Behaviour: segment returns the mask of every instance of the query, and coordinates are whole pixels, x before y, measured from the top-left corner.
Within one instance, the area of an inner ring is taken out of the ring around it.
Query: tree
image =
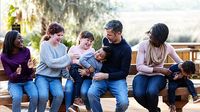
[[[104,20],[104,17],[111,14],[109,12],[113,11],[114,7],[113,9],[112,7],[109,0],[57,0],[55,3],[55,0],[34,0],[33,4],[34,3],[35,4],[37,11],[36,11],[40,18],[43,18],[39,20],[45,21],[49,21],[47,22],[41,22],[44,23],[49,23],[55,21],[61,23],[66,29],[67,38],[70,40],[75,41],[76,38],[71,38],[73,37],[77,37],[78,33],[82,30],[84,29],[86,30],[95,29],[96,26],[102,24]],[[45,25],[43,24],[42,31],[40,32],[45,32],[43,29],[48,25]]]
[[[33,30],[32,28],[38,27],[37,28],[36,30],[41,29],[39,32],[42,37],[46,32],[47,27],[49,23],[54,22],[58,22],[64,26],[65,30],[65,38],[69,43],[73,43],[74,44],[78,35],[80,31],[84,30],[88,30],[92,32],[96,35],[96,34],[100,34],[100,35],[97,35],[98,38],[102,35],[100,33],[103,29],[103,25],[106,20],[106,18],[112,16],[112,11],[113,13],[114,9],[110,2],[110,0],[55,0],[16,0],[18,1],[14,1],[15,7],[19,7],[19,9],[22,13],[22,20],[21,18],[22,30],[24,32],[26,32],[27,28],[31,30]]]

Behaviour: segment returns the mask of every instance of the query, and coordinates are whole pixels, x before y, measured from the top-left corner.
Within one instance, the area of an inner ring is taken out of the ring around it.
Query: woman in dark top
[[[37,89],[35,85],[32,80],[32,74],[34,73],[33,68],[35,64],[35,61],[31,60],[30,57],[30,53],[29,49],[23,46],[23,39],[19,32],[14,30],[12,31],[10,31],[6,34],[5,39],[3,45],[3,50],[1,55],[1,59],[4,70],[9,79],[8,85],[8,89],[10,94],[12,98],[12,111],[15,112],[20,112],[21,110],[21,103],[23,95],[24,92],[28,94],[30,102],[29,105],[28,112],[35,112],[37,106],[38,98],[38,94]]]

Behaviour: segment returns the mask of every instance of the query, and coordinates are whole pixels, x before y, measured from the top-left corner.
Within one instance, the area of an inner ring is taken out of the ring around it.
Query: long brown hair
[[[41,41],[47,41],[51,38],[50,35],[53,35],[60,32],[64,32],[64,28],[58,23],[54,22],[56,23],[51,23],[48,27],[46,34],[47,35],[44,35]]]

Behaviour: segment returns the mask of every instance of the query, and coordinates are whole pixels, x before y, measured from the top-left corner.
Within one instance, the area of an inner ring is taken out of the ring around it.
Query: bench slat
[[[7,81],[8,80],[8,76],[6,75],[3,69],[0,69],[0,81]]]
[[[187,88],[185,87],[179,87],[176,91],[176,93],[177,97],[179,95],[183,96],[181,95],[190,95],[190,94]],[[161,91],[159,94],[159,96],[168,96],[167,93],[167,88],[166,88],[162,90]],[[128,97],[133,97],[133,93],[131,92],[133,92],[131,84],[130,86],[129,84],[128,91],[129,89],[128,93]],[[111,93],[107,91],[102,97],[103,98],[109,98],[113,97]],[[195,87],[195,88],[198,94],[199,92],[200,94],[200,85],[197,86],[199,87]]]
[[[0,95],[0,101],[1,99],[0,104],[1,105],[5,105],[12,104],[12,99],[10,95]],[[29,99],[27,95],[25,93],[23,96],[22,102],[29,102]]]

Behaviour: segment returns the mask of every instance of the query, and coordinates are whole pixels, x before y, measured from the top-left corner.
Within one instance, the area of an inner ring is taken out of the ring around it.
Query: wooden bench
[[[182,112],[183,107],[187,104],[189,100],[189,96],[190,94],[186,87],[181,87],[176,90],[176,102],[175,104],[177,108],[176,109],[177,112]],[[132,88],[132,81],[134,77],[134,76],[137,72],[135,63],[134,65],[133,63],[130,68],[129,73],[127,80],[128,84],[128,95],[129,97],[133,97]],[[168,94],[167,92],[167,88],[163,89],[159,94],[159,96],[162,96],[163,100],[163,102],[167,104],[168,105],[169,105],[168,102],[168,97],[167,99]],[[198,83],[194,82],[195,88],[198,94],[199,92],[200,94],[200,82]],[[111,93],[109,92],[106,93],[106,94],[101,97],[104,98],[109,98],[113,97]],[[169,63],[167,64],[163,65],[167,68],[173,64],[171,63]],[[199,69],[200,64],[199,66],[199,64],[196,64],[196,69],[200,70]],[[197,72],[195,73],[199,75],[200,72],[199,71],[195,71]]]
[[[0,92],[0,105],[6,105],[4,106],[12,104],[12,99],[8,92],[7,88],[3,88],[5,89],[1,89]],[[0,84],[5,83],[3,84],[7,83],[8,79],[8,78],[3,69],[0,69]],[[29,99],[27,95],[25,93],[23,96],[22,102],[29,102]]]
[[[188,98],[190,94],[187,89],[188,88],[181,87],[176,90],[176,94],[178,99],[177,98],[176,104],[177,108],[177,112],[182,112],[182,108],[188,103]],[[132,90],[132,85],[129,83],[132,83],[132,80],[135,74],[137,73],[136,66],[135,64],[132,64],[129,71],[129,75],[127,79],[128,85],[128,95],[129,97],[133,97]],[[4,105],[6,106],[12,104],[12,99],[8,92],[9,91],[0,91],[0,105]],[[167,87],[160,92],[159,96],[162,96],[163,98],[163,103],[164,101],[167,105],[168,104],[167,95]],[[0,71],[0,81],[8,81],[8,78],[4,72],[4,71],[2,68]],[[195,86],[197,93],[200,93],[200,83],[194,83],[196,87]],[[103,98],[111,98],[113,97],[108,91],[106,94],[101,97]],[[28,102],[29,100],[28,96],[25,93],[23,97],[23,102]],[[65,106],[64,103],[61,107],[60,111],[65,111]],[[172,64],[165,64],[165,68],[166,66],[167,68]],[[196,64],[197,69],[199,70],[199,64]],[[199,75],[199,72],[198,73]]]

